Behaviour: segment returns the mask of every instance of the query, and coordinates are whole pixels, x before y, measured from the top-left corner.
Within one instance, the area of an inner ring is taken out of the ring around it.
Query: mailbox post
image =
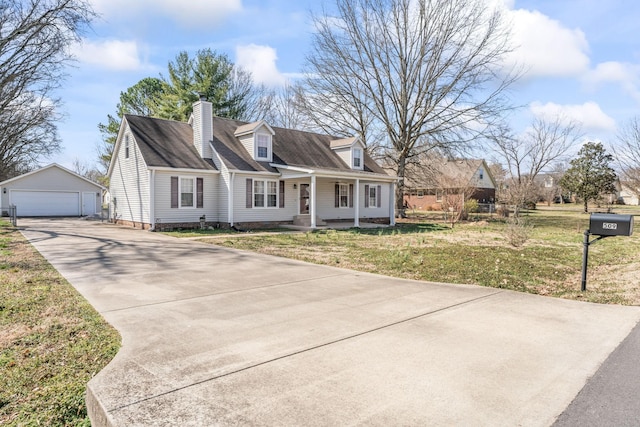
[[[605,214],[593,213],[590,217],[589,229],[584,231],[583,248],[582,279],[581,284],[581,291],[586,291],[586,285],[588,258],[588,250],[590,245],[603,238],[615,236],[632,236],[634,219],[632,215]],[[595,239],[589,242],[589,237],[591,234],[599,236]]]

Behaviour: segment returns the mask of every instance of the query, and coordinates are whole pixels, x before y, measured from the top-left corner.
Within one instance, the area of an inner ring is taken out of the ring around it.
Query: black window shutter
[[[281,180],[280,182],[279,180],[279,208],[284,208],[285,206],[285,182]]]
[[[171,208],[178,208],[178,177],[176,176],[172,176],[171,179]]]
[[[199,208],[203,208],[203,178],[196,178],[196,182],[197,200],[196,207]]]
[[[335,206],[336,208],[340,207],[340,187],[338,183],[336,183],[335,186]]]
[[[380,208],[381,206],[381,185],[378,185],[376,191],[376,195],[377,207]]]
[[[353,184],[349,184],[349,207],[352,208],[353,206],[353,191],[354,187]]]
[[[253,204],[253,196],[252,191],[253,181],[251,178],[247,178],[246,181],[246,208],[252,208]]]
[[[364,203],[364,207],[367,208],[369,207],[369,185],[365,185],[365,192]]]

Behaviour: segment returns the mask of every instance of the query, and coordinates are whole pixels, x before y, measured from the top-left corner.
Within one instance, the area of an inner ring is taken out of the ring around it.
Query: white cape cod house
[[[188,123],[131,115],[124,115],[108,172],[110,197],[110,216],[115,222],[151,230],[159,227],[192,227],[204,221],[209,225],[247,228],[283,224],[305,225],[314,228],[326,221],[349,221],[358,227],[361,221],[394,224],[394,198],[396,178],[387,174],[367,153],[358,138],[337,139],[330,136],[269,126],[265,121],[250,123],[213,117],[211,103],[201,100],[194,104],[193,113]]]

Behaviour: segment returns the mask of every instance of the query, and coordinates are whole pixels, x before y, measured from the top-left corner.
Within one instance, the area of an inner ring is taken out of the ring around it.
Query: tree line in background
[[[266,120],[270,125],[331,134],[337,137],[358,135],[373,156],[399,177],[396,199],[397,211],[402,212],[407,170],[418,170],[431,156],[464,157],[480,150],[491,155],[510,184],[502,196],[510,205],[525,206],[540,175],[552,173],[582,137],[579,126],[560,117],[535,120],[523,134],[516,135],[507,122],[512,106],[507,92],[522,73],[516,68],[505,68],[505,59],[512,49],[509,27],[497,9],[489,8],[484,0],[336,0],[333,11],[312,16],[315,29],[303,72],[304,77],[275,90],[254,83],[251,74],[232,63],[227,56],[205,48],[194,55],[182,51],[168,64],[166,75],[144,78],[121,93],[115,112],[100,124],[99,171],[75,161],[75,170],[96,180],[106,173],[123,115],[132,114],[187,121],[193,104],[202,95],[214,105],[214,115],[247,121]],[[68,45],[78,40],[94,16],[90,6],[81,0],[7,0],[0,10],[0,89],[2,93],[0,115],[0,180],[34,168],[39,160],[61,149],[55,126],[59,101],[50,95],[61,80],[69,60]],[[615,150],[622,177],[640,188],[640,131],[637,119],[621,132],[619,148]]]

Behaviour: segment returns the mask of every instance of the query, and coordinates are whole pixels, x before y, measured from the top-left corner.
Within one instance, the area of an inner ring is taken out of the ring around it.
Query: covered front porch
[[[297,213],[293,217],[293,227],[298,227],[304,229],[314,229],[320,227],[334,228],[369,227],[379,227],[383,225],[381,220],[386,220],[386,225],[395,225],[395,178],[383,176],[379,174],[351,173],[312,170],[308,169],[289,167],[284,168],[280,166],[282,175],[280,179],[284,181],[288,192],[293,189]]]

